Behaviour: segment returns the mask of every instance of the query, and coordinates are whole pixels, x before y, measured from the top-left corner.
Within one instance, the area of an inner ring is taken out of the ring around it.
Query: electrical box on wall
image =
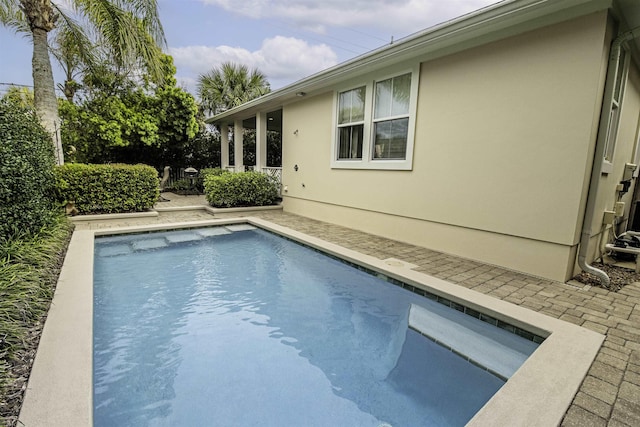
[[[623,177],[622,181],[630,181],[634,176],[634,172],[637,168],[637,165],[635,164],[630,163],[626,163],[624,168]]]
[[[614,210],[616,218],[617,217],[622,217],[624,214],[625,203],[623,202],[616,202],[614,206]]]
[[[608,225],[613,224],[615,217],[616,216],[614,211],[610,211],[606,210],[604,212],[603,220],[603,224]]]

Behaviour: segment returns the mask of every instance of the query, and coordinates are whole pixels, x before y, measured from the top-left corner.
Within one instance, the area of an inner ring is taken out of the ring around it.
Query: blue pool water
[[[94,426],[317,426],[463,426],[504,383],[502,379],[478,367],[408,327],[411,307],[430,310],[426,319],[440,318],[450,330],[472,335],[475,347],[507,345],[506,353],[529,355],[537,346],[531,342],[415,294],[307,248],[261,230],[229,227],[101,238],[96,239],[94,282]]]

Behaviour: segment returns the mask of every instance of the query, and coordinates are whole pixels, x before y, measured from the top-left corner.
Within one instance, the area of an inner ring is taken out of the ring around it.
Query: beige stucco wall
[[[547,277],[563,280],[572,272],[586,196],[584,184],[588,182],[595,139],[593,117],[598,117],[603,83],[602,62],[607,16],[599,13],[421,64],[413,171],[380,171],[331,169],[333,92],[303,100],[283,108],[283,179],[286,210],[346,225],[370,232]]]
[[[620,114],[620,121],[617,136],[611,172],[601,174],[596,209],[592,226],[592,237],[589,249],[589,259],[597,258],[603,253],[604,245],[611,240],[610,233],[611,226],[603,224],[604,210],[612,211],[616,202],[621,201],[625,203],[625,215],[617,220],[617,233],[625,231],[633,203],[634,188],[637,184],[637,179],[632,180],[632,185],[626,194],[619,194],[616,190],[616,186],[622,179],[626,163],[635,163],[640,161],[637,144],[640,137],[640,73],[636,65],[631,61],[627,78],[625,91]]]

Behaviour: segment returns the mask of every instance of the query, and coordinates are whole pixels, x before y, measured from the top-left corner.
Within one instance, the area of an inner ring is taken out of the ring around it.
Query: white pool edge
[[[559,425],[587,373],[605,337],[600,334],[583,328],[401,266],[389,265],[384,261],[258,218],[231,218],[192,222],[125,227],[100,230],[80,230],[74,231],[60,275],[50,311],[46,321],[20,413],[19,424],[28,427],[63,425],[72,427],[92,426],[93,398],[92,368],[93,268],[93,250],[95,236],[241,223],[246,222],[386,275],[482,312],[491,316],[547,338],[527,361],[470,421],[467,426],[507,425],[512,426],[550,426]]]

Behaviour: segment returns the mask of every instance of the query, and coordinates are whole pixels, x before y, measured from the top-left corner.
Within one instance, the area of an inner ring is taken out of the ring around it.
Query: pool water
[[[504,380],[409,328],[411,306],[429,313],[428,324],[441,319],[444,330],[463,331],[475,347],[505,346],[505,352],[516,354],[520,363],[535,350],[537,344],[429,300],[313,250],[254,227],[242,225],[184,231],[97,238],[94,271],[94,426],[384,426],[463,426],[504,385]]]

